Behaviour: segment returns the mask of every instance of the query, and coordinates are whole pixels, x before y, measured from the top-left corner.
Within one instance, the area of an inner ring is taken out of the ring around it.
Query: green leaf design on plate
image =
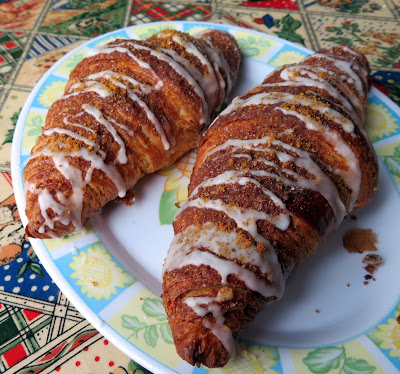
[[[166,320],[167,316],[161,300],[154,298],[145,298],[142,308],[143,312],[148,316],[153,317],[160,321]]]
[[[144,337],[147,344],[153,347],[155,347],[156,346],[159,335],[157,331],[157,327],[154,325],[152,325],[145,328]]]
[[[400,160],[400,144],[396,146],[394,150],[394,157],[399,158]]]
[[[357,359],[350,357],[345,359],[345,361],[343,369],[346,374],[372,374],[375,370],[376,368],[368,363],[368,362],[362,359]]]
[[[126,315],[125,314],[121,317],[122,319],[122,326],[128,329],[134,330],[136,332],[148,326],[137,318],[138,317]]]
[[[169,344],[173,344],[173,340],[172,333],[171,329],[168,323],[163,323],[165,324],[160,325],[160,329],[161,335],[164,341]]]
[[[161,225],[171,225],[176,214],[179,208],[176,206],[177,202],[176,194],[177,196],[177,189],[168,192],[164,191],[161,196],[159,208],[159,219]]]
[[[149,38],[153,35],[156,34],[162,30],[167,29],[172,27],[172,25],[160,25],[155,27],[149,28],[145,28],[145,30],[143,31],[138,31],[136,30],[137,35],[143,40]]]
[[[251,57],[255,56],[259,54],[259,49],[255,48],[247,47],[241,49],[243,55],[247,57]]]
[[[382,343],[382,339],[377,338],[376,335],[376,333],[380,330],[376,327],[374,328],[366,333],[366,334],[370,340],[372,340],[373,343],[378,346]]]
[[[147,324],[140,321],[138,317],[125,314],[121,316],[122,322],[122,326],[126,328],[135,331],[127,338],[129,339],[133,336],[137,338],[140,331],[144,329],[144,337],[146,344],[154,348],[161,333],[162,340],[168,344],[173,344],[172,332],[167,321],[166,323],[167,316],[161,300],[157,298],[145,298],[142,307],[142,309],[146,316],[154,318],[159,321],[164,321],[166,322],[150,323]]]
[[[343,347],[331,346],[333,347],[325,347],[316,349],[308,353],[307,357],[303,359],[304,364],[308,367],[310,371],[314,373],[323,374],[328,373],[332,369],[336,369],[340,367],[341,361],[344,357],[345,352]]]
[[[128,365],[128,370],[132,372],[132,374],[152,374],[151,372],[144,368],[140,365],[134,361],[132,360],[131,360]]]
[[[70,57],[65,64],[65,68],[71,70],[71,73],[74,68],[75,68],[77,64],[85,58],[85,54],[82,50],[82,52],[77,53]]]
[[[400,178],[400,157],[385,156],[384,158],[384,162],[387,167],[392,175]]]
[[[32,122],[27,124],[27,127],[29,130],[27,134],[29,136],[36,136],[40,134],[42,130],[43,118],[39,116],[36,116],[32,118]]]
[[[279,352],[277,348],[278,347],[268,347],[268,351],[270,352],[269,354],[271,359],[277,362],[278,360],[279,362],[280,358]]]
[[[237,41],[239,45],[243,55],[249,57],[257,56],[260,52],[260,48],[258,47],[269,47],[272,45],[267,41],[260,39],[262,38],[257,38],[253,36],[249,36],[246,38],[237,38]]]
[[[136,283],[136,279],[128,272],[126,271],[121,272],[125,275],[125,280],[124,278],[123,284],[125,287],[129,287],[135,283]]]
[[[250,44],[254,44],[256,42],[256,38],[253,36],[249,36],[248,39],[248,43]]]

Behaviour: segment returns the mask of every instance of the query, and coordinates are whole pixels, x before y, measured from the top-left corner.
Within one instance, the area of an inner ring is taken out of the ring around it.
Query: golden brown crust
[[[53,104],[48,113],[43,131],[32,151],[32,156],[24,170],[24,180],[26,184],[27,215],[30,222],[26,229],[29,236],[41,238],[58,237],[74,232],[80,225],[85,223],[91,214],[133,187],[139,178],[171,164],[184,153],[198,144],[201,134],[209,119],[204,93],[189,72],[172,58],[161,50],[162,46],[157,44],[161,39],[155,35],[147,41],[116,40],[99,49],[95,54],[84,59],[72,71],[63,96]],[[191,52],[185,53],[185,46],[179,46],[179,53],[189,60],[195,61],[200,74],[204,74],[203,79],[210,75]],[[195,44],[205,60],[209,59],[201,40],[173,31],[177,35]],[[78,206],[73,200],[79,195],[77,184],[81,185],[83,193],[78,205],[82,203],[81,211],[75,211],[67,205]],[[54,165],[55,159],[62,164],[69,163],[76,176],[78,169],[80,176],[70,178],[71,169],[65,170],[62,165]],[[233,71],[237,71],[240,60],[240,51],[231,58]],[[226,53],[226,41],[216,45],[216,49],[222,48],[221,55]],[[41,195],[43,208],[39,201]]]
[[[174,221],[175,238],[166,261],[163,283],[163,298],[178,353],[192,365],[204,364],[210,367],[219,367],[225,365],[229,357],[227,346],[206,326],[221,327],[217,319],[220,312],[223,316],[224,324],[235,340],[240,330],[261,310],[265,303],[276,298],[263,296],[260,289],[252,288],[233,272],[224,280],[218,268],[200,260],[206,258],[199,256],[180,267],[170,256],[194,255],[206,252],[250,271],[269,286],[275,287],[272,270],[263,274],[259,266],[253,266],[254,257],[237,257],[238,245],[234,242],[222,251],[224,236],[220,235],[217,244],[196,239],[209,234],[212,226],[214,235],[227,232],[250,247],[262,253],[270,251],[265,244],[253,235],[248,221],[238,222],[238,215],[232,211],[264,213],[269,219],[255,219],[257,232],[272,245],[278,261],[279,270],[288,276],[292,269],[318,250],[326,237],[342,221],[338,206],[348,213],[366,204],[374,194],[377,185],[378,171],[377,158],[369,140],[360,126],[366,110],[366,96],[370,85],[369,68],[366,58],[348,48],[337,46],[313,54],[298,65],[284,66],[271,73],[260,85],[235,100],[214,122],[201,141],[189,188],[189,200]],[[218,300],[218,290],[225,287],[233,290],[229,300]],[[286,228],[276,222],[289,211],[290,222]],[[194,310],[185,301],[189,297],[200,300]],[[264,139],[259,146],[244,146],[246,139],[254,143],[258,139]],[[206,307],[209,312],[203,317],[196,313],[196,309]],[[286,68],[294,71],[291,78],[282,73]],[[359,191],[349,175],[360,180]],[[337,201],[331,197],[332,189],[337,190]],[[310,76],[314,76],[315,84],[310,84]],[[347,75],[358,79],[342,78]],[[209,203],[204,208],[201,202]]]
[[[222,367],[229,361],[229,355],[221,342],[209,329],[204,327],[203,322],[204,318],[197,315],[184,301],[187,297],[206,296],[216,296],[222,287],[220,277],[216,271],[208,266],[200,266],[188,266],[165,273],[164,283],[169,285],[168,292],[163,293],[164,306],[167,313],[178,354],[192,365],[204,364],[208,367]],[[256,315],[262,308],[267,300],[259,294],[248,289],[242,281],[231,275],[229,281],[231,286],[230,290],[234,295],[232,299],[222,302],[221,308],[225,318],[225,324],[236,337],[243,326],[253,320]],[[206,319],[213,321],[213,317],[207,314]],[[188,291],[182,294],[182,290]]]

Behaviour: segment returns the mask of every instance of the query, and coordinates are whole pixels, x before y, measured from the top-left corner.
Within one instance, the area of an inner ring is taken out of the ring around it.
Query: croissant
[[[40,238],[59,237],[79,231],[93,212],[98,211],[108,202],[126,194],[142,176],[168,166],[188,150],[198,145],[202,132],[228,95],[237,78],[241,55],[235,39],[227,32],[210,29],[193,36],[172,30],[164,30],[144,41],[128,40],[116,40],[90,52],[89,56],[80,62],[71,73],[63,96],[52,105],[48,112],[42,134],[37,140],[23,174],[26,194],[26,213],[29,222],[25,230],[29,236]]]
[[[372,197],[377,187],[378,165],[376,155],[363,127],[367,103],[366,96],[370,86],[369,66],[365,57],[349,47],[334,46],[307,57],[299,63],[280,67],[265,78],[262,84],[234,100],[213,122],[200,143],[196,162],[189,186],[189,199],[177,213],[173,225],[175,234],[163,267],[163,299],[178,354],[190,364],[223,367],[233,355],[239,331],[254,318],[267,302],[279,299],[284,291],[285,280],[295,266],[319,250],[324,240],[341,222],[345,215],[366,204]]]

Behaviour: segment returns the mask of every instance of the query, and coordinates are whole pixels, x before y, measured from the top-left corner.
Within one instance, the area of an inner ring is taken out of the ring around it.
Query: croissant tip
[[[32,228],[32,227],[31,223],[27,223],[29,224],[25,227],[25,232],[28,237],[30,238],[47,239],[51,238],[51,237],[44,233],[44,234],[39,233],[36,229]]]
[[[225,366],[230,358],[229,354],[220,341],[212,334],[207,334],[208,338],[199,336],[197,336],[194,340],[192,335],[191,339],[185,343],[177,345],[177,351],[180,356],[191,365],[199,367],[203,365],[209,368],[216,368]],[[209,340],[218,340],[218,342]]]

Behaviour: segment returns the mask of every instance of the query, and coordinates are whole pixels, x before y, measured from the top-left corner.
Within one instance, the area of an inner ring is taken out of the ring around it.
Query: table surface
[[[144,373],[148,372],[122,353],[93,328],[60,291],[38,260],[27,239],[16,208],[10,173],[10,157],[12,137],[19,112],[36,82],[54,62],[83,41],[115,29],[147,22],[177,20],[193,20],[232,24],[265,32],[303,45],[315,51],[334,43],[348,44],[366,54],[371,66],[374,85],[400,105],[400,0],[248,0],[171,0],[163,2],[140,0],[0,0],[0,234],[0,373],[21,373],[34,368],[34,373]],[[400,326],[397,352],[400,357]]]

